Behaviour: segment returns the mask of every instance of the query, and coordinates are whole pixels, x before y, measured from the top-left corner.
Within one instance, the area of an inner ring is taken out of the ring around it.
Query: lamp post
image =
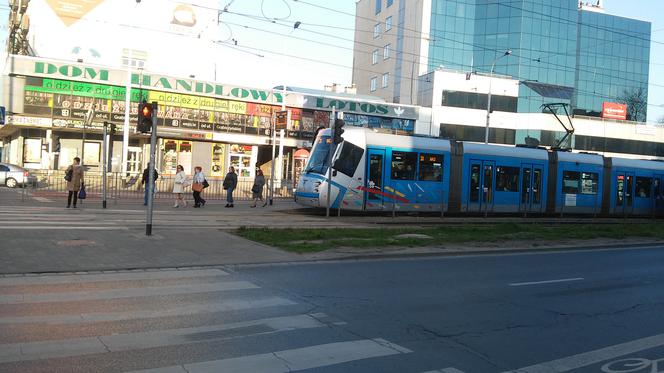
[[[508,56],[512,54],[512,50],[507,50],[501,55],[494,59],[491,66],[490,75],[489,88],[487,98],[487,112],[486,117],[485,140],[485,144],[489,143],[488,142],[489,132],[490,119],[491,105],[491,89],[493,73],[495,68],[497,61],[503,57]]]

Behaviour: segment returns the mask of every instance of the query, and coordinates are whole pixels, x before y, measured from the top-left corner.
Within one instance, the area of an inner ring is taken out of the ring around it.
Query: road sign
[[[288,121],[288,112],[287,110],[285,111],[278,111],[276,114],[276,119],[275,130],[285,130],[287,129]]]
[[[6,110],[4,106],[0,106],[0,125],[4,125],[5,123],[5,116]]]

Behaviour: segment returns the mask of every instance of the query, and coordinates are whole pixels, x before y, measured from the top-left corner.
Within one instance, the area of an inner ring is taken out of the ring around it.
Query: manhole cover
[[[68,240],[56,241],[57,246],[85,246],[94,245],[95,243],[94,241],[90,240],[82,240],[77,239],[73,240]]]

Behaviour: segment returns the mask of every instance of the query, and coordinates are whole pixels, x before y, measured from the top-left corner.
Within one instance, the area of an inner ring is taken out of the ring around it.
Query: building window
[[[391,30],[392,26],[392,16],[390,16],[386,18],[385,25],[385,31],[387,31]]]
[[[370,83],[370,91],[372,92],[376,91],[377,87],[377,79],[376,77],[372,77]]]
[[[445,106],[485,110],[487,107],[487,94],[444,90],[443,92],[441,105]],[[491,107],[492,111],[517,112],[517,97],[509,96],[505,96],[492,94],[492,98]]]
[[[388,86],[389,82],[389,73],[384,73],[382,76],[382,81],[381,86],[382,88],[386,88]]]
[[[382,0],[374,0],[376,1],[375,6],[375,14],[379,14],[381,11],[381,6]]]
[[[390,7],[393,3],[393,0],[387,0],[386,7]]]
[[[375,49],[372,53],[372,64],[374,65],[378,63],[378,49]]]
[[[378,38],[380,36],[381,28],[381,24],[379,23],[374,26],[373,34],[373,38]]]
[[[391,44],[388,44],[384,46],[383,53],[383,59],[387,59],[391,56],[390,55]]]

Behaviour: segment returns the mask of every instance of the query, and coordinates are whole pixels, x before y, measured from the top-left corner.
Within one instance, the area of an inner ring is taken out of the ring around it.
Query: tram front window
[[[327,169],[329,165],[329,155],[331,144],[331,136],[322,136],[317,139],[316,144],[311,155],[308,163],[305,172],[311,173],[315,173],[323,175],[327,172]]]

